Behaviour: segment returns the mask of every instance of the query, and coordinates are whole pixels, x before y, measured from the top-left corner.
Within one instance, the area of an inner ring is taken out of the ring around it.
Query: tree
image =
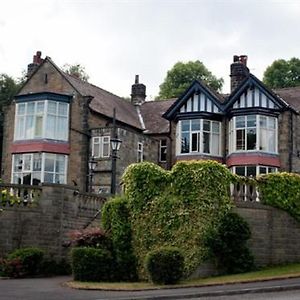
[[[164,81],[160,86],[159,98],[162,99],[179,97],[189,86],[193,80],[200,80],[205,82],[209,87],[215,91],[219,91],[222,87],[224,80],[216,77],[205,67],[203,63],[198,60],[196,61],[190,61],[186,63],[178,62],[174,65],[172,69],[167,72],[167,75]]]
[[[9,104],[12,100],[16,94],[20,86],[20,84],[11,77],[8,75],[3,73],[1,74],[0,75],[0,110],[2,113],[3,107],[3,106]]]
[[[89,76],[86,72],[84,67],[79,64],[69,65],[71,64],[65,64],[63,67],[63,71],[70,75],[71,75],[80,79],[83,81],[87,82],[89,78]]]
[[[280,88],[300,86],[300,59],[296,58],[292,58],[289,60],[279,59],[274,61],[270,66],[268,66],[264,73],[263,80],[264,83],[271,88]]]

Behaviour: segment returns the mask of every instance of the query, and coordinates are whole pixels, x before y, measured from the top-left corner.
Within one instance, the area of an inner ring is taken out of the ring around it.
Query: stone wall
[[[0,257],[16,248],[32,246],[40,247],[46,251],[49,256],[58,260],[67,256],[69,249],[64,246],[69,240],[69,231],[81,229],[91,222],[96,213],[101,209],[105,199],[89,194],[81,194],[71,187],[59,185],[44,185],[38,188],[42,189],[37,203],[10,207],[4,207],[4,211],[0,213]],[[89,226],[99,226],[100,222],[100,215]]]
[[[300,262],[300,223],[284,211],[271,207],[263,205],[257,202],[238,202],[237,205],[236,212],[246,220],[250,227],[252,236],[249,242],[249,246],[255,257],[255,263],[259,266],[297,262]]]

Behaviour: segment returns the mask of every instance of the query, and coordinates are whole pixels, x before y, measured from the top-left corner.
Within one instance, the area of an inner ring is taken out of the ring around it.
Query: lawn
[[[191,287],[198,286],[203,286],[221,284],[237,283],[255,281],[260,281],[276,279],[283,278],[300,277],[300,263],[298,264],[292,264],[281,266],[265,268],[258,271],[240,274],[220,276],[182,281],[180,284],[169,286],[154,285],[154,284],[147,282],[136,282],[132,283],[120,282],[116,283],[98,282],[85,282],[71,281],[66,284],[70,287],[80,289],[90,289],[113,290],[137,290],[169,288]]]

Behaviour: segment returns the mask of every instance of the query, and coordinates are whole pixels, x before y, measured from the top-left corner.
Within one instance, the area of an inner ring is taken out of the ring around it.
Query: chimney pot
[[[249,75],[250,74],[249,70],[247,66],[247,59],[248,59],[247,55],[243,55],[237,56],[239,55],[234,55],[233,58],[233,62],[230,67],[231,73],[230,71],[231,83],[231,92],[235,90]]]
[[[132,86],[131,93],[131,102],[135,105],[140,105],[145,102],[146,96],[146,87],[144,84],[140,83],[139,82],[139,75],[135,75],[135,82]]]
[[[139,75],[135,75],[135,84],[138,84],[139,82]]]

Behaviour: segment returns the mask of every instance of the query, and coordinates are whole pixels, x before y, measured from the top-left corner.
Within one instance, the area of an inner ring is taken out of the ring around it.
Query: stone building
[[[121,192],[120,177],[127,166],[133,162],[148,161],[154,162],[169,170],[177,160],[188,159],[214,159],[225,164],[235,173],[249,176],[282,170],[287,171],[300,172],[300,142],[299,129],[300,87],[271,91],[247,69],[247,56],[235,56],[231,68],[231,94],[221,95],[211,91],[203,82],[195,81],[179,98],[162,101],[146,101],[146,86],[140,83],[137,75],[131,91],[131,101],[126,100],[80,79],[63,72],[49,57],[41,59],[41,53],[37,52],[32,63],[28,65],[28,79],[11,104],[7,108],[4,120],[4,137],[2,161],[2,177],[4,182],[27,184],[38,184],[42,182],[73,185],[83,192],[89,189],[96,193],[110,193],[112,168],[110,139],[116,136],[123,141],[118,156],[116,172],[117,176],[117,192]],[[91,177],[88,162],[93,158],[98,163]],[[115,127],[113,114],[116,110]]]

